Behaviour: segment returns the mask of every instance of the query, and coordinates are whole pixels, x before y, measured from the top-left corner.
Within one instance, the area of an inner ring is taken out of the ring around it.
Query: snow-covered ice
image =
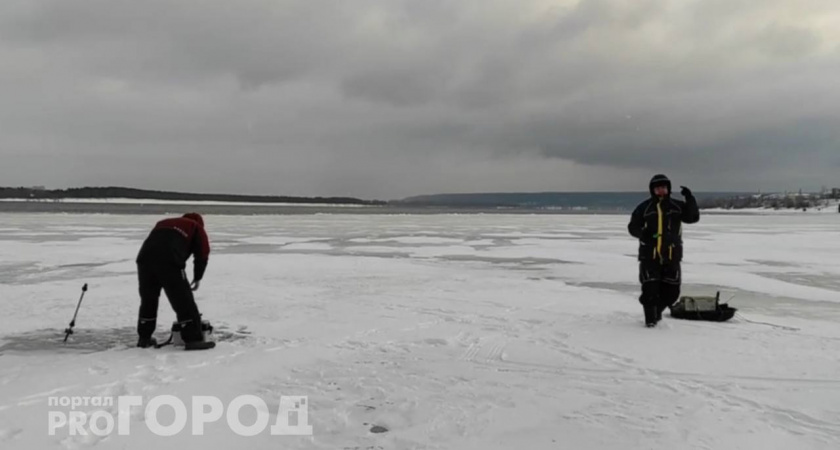
[[[636,243],[626,232],[627,217],[606,215],[364,215],[206,216],[213,249],[207,275],[197,295],[199,306],[223,338],[211,352],[183,352],[174,348],[136,349],[134,329],[138,304],[134,257],[156,216],[45,214],[2,214],[0,224],[0,449],[297,448],[338,449],[838,449],[840,438],[840,215],[708,215],[685,231],[684,293],[713,295],[718,288],[741,315],[726,323],[680,321],[666,317],[658,329],[643,328],[637,288]],[[144,425],[142,412],[132,414],[129,436],[71,436],[66,429],[47,435],[49,396],[164,395],[234,397],[250,393],[264,399],[274,415],[281,395],[307,395],[313,436],[238,436],[222,421],[206,425],[206,435],[154,436]],[[90,285],[68,346],[60,343],[84,282]],[[163,338],[174,316],[162,297],[157,338]],[[374,424],[389,430],[372,434]]]

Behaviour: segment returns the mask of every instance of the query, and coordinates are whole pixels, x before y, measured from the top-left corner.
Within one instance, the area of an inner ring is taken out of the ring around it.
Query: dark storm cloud
[[[249,0],[237,1],[10,0],[0,3],[0,147],[2,184],[92,185],[125,184],[148,188],[316,195],[354,195],[383,198],[438,191],[638,189],[653,171],[664,171],[700,189],[789,189],[837,184],[839,144],[840,7],[833,1],[659,0],[393,1]]]

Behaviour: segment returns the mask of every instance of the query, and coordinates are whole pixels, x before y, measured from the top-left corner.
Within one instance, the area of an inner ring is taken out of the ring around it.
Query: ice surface
[[[433,215],[205,216],[214,252],[196,300],[224,338],[212,352],[191,352],[133,349],[138,301],[134,257],[156,216],[4,214],[0,240],[0,449],[156,448],[473,449],[794,449],[840,449],[840,283],[840,215],[704,216],[700,224],[685,227],[684,293],[711,295],[719,288],[743,316],[723,324],[665,319],[659,328],[644,329],[638,301],[636,243],[626,232],[626,216]],[[143,426],[143,415],[133,416],[131,436],[47,435],[49,396],[164,395],[213,395],[229,399],[246,393],[262,397],[275,412],[281,395],[308,395],[313,437],[237,436],[221,421],[207,426],[206,436],[156,437]],[[60,344],[84,283],[90,284],[69,344]],[[162,298],[158,329],[160,339],[175,316]],[[375,424],[389,429],[387,433],[370,433]]]

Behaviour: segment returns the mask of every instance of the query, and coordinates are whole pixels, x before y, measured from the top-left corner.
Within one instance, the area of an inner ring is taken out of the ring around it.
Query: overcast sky
[[[0,186],[45,185],[52,187],[119,185],[153,189],[288,195],[347,195],[384,199],[440,192],[644,190],[651,175],[660,171],[696,190],[814,189],[840,185],[840,3],[836,0],[83,0],[1,0],[0,5]]]

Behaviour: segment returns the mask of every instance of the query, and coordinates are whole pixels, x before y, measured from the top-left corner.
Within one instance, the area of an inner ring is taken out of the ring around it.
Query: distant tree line
[[[760,194],[728,197],[714,198],[706,198],[698,201],[698,206],[702,209],[752,209],[756,208],[771,209],[802,209],[821,208],[829,206],[829,201],[840,198],[840,194],[836,191],[821,194],[811,193]]]
[[[384,201],[374,201],[348,197],[308,197],[211,194],[185,193],[164,191],[145,190],[121,187],[90,187],[63,189],[51,189],[16,187],[0,187],[0,198],[7,199],[52,200],[71,199],[97,199],[118,198],[179,201],[212,201],[235,202],[268,203],[298,203],[331,204],[376,205],[385,205]]]

